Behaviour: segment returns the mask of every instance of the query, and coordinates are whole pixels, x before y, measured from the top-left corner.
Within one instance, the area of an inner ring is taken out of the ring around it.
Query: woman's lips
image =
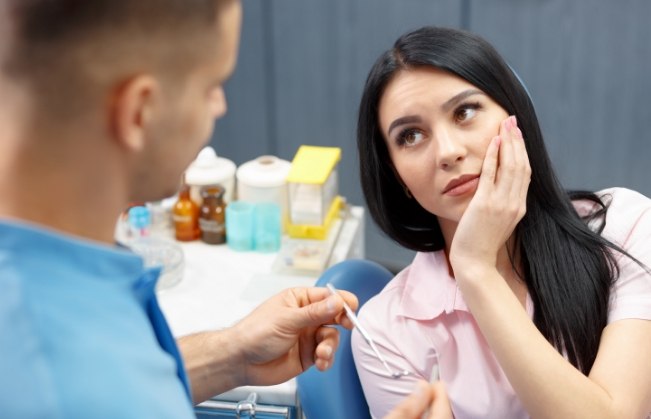
[[[459,178],[452,180],[446,187],[443,192],[444,195],[453,196],[457,196],[462,195],[475,190],[478,184],[479,180],[479,175],[464,175]]]

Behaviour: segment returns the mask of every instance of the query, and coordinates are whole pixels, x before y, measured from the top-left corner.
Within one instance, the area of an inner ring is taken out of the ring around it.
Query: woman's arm
[[[651,363],[648,358],[651,353],[651,321],[641,320],[620,320],[609,325],[603,332],[597,358],[588,378],[562,357],[537,329],[503,278],[495,271],[486,270],[474,273],[462,273],[471,277],[460,279],[460,286],[466,301],[496,357],[521,401],[532,417],[567,418],[644,418],[651,410]]]
[[[498,255],[526,211],[526,197],[530,176],[529,164],[521,134],[517,127],[510,126],[507,119],[502,125],[499,137],[492,142],[487,152],[478,189],[457,227],[449,252],[451,264],[462,293],[483,334],[527,411],[534,417],[567,418],[608,418],[645,417],[651,409],[651,363],[648,359],[651,352],[651,320],[621,320],[613,322],[603,332],[597,358],[588,378],[562,357],[537,329],[497,268]]]
[[[367,332],[373,339],[377,347],[393,370],[409,370],[412,374],[396,379],[392,378],[357,329],[353,330],[351,338],[351,346],[357,372],[368,404],[373,417],[380,418],[384,416],[414,391],[418,382],[424,380],[423,376],[417,376],[412,365],[403,355],[396,345],[396,341],[401,342],[399,335],[389,327],[393,324],[386,319],[387,301],[369,300],[359,313],[359,318]],[[426,353],[426,346],[422,345],[422,351]]]

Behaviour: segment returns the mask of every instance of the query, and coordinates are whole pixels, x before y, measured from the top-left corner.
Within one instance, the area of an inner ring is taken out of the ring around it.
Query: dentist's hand
[[[268,385],[281,383],[301,373],[314,364],[319,370],[327,370],[332,364],[339,341],[339,333],[337,329],[328,325],[340,324],[349,329],[353,327],[343,308],[344,300],[355,311],[358,305],[358,299],[352,294],[341,289],[337,295],[331,295],[326,288],[312,287],[310,288],[292,288],[278,294],[266,301],[233,327],[236,343],[242,352],[242,382],[251,385]]]
[[[193,402],[199,403],[215,395],[242,385],[268,385],[281,383],[299,374],[315,364],[318,369],[324,370],[330,367],[339,341],[339,330],[329,325],[340,324],[351,330],[352,324],[346,316],[343,307],[344,299],[354,311],[359,303],[353,294],[341,290],[332,297],[327,289],[313,287],[288,289],[265,301],[246,317],[232,327],[221,330],[207,331],[181,337],[178,342],[191,384]]]
[[[446,389],[441,381],[432,384],[428,384],[424,381],[419,383],[415,391],[390,412],[384,419],[451,419],[453,418]]]
[[[518,223],[525,215],[527,193],[531,177],[531,170],[521,131],[517,126],[515,117],[511,116],[501,123],[499,135],[491,141],[485,157],[477,190],[464,213],[457,227],[450,249],[450,261],[456,275],[458,270],[469,266],[473,269],[496,268],[497,254],[511,236]]]

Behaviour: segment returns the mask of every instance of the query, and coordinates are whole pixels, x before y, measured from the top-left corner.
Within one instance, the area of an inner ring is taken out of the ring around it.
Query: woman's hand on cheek
[[[488,147],[477,189],[458,225],[450,249],[450,261],[456,274],[457,268],[468,267],[476,268],[495,267],[498,252],[510,237],[518,223],[526,213],[526,199],[531,173],[527,154],[521,132],[517,127],[515,117],[511,116],[501,123],[499,135],[493,138]]]

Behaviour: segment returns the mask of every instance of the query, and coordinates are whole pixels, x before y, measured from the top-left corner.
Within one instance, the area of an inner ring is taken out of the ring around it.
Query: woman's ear
[[[160,83],[150,75],[138,75],[128,80],[116,88],[112,100],[109,121],[113,136],[119,145],[133,152],[139,152],[146,146],[147,131],[151,129],[154,113],[160,98]]]

